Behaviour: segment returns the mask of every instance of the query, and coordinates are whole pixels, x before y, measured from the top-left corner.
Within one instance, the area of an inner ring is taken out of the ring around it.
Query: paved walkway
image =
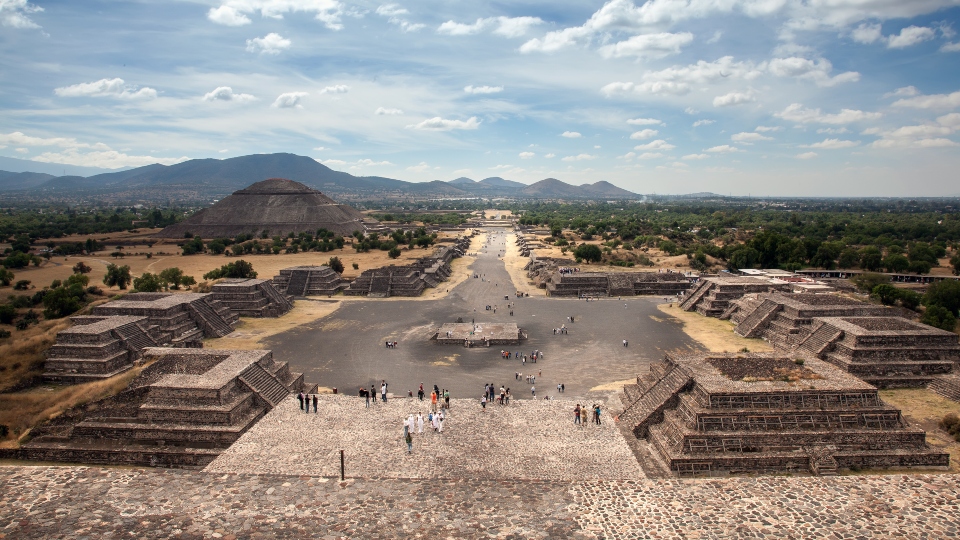
[[[602,425],[574,426],[573,401],[522,400],[503,406],[493,403],[482,409],[478,399],[452,399],[442,435],[425,425],[423,435],[415,434],[413,453],[408,455],[406,445],[401,439],[403,421],[409,413],[428,412],[429,402],[403,397],[365,407],[362,398],[340,395],[320,395],[319,414],[301,412],[296,398],[290,397],[275,408],[205,469],[209,472],[252,473],[339,476],[339,450],[344,450],[347,476],[370,478],[402,478],[579,480],[598,479],[639,479],[645,476],[603,403]]]
[[[944,539],[960,534],[960,477],[953,475],[732,479],[716,480],[564,481],[389,479],[338,480],[312,476],[225,474],[189,471],[17,466],[0,468],[0,538],[426,538],[777,538],[879,538]]]

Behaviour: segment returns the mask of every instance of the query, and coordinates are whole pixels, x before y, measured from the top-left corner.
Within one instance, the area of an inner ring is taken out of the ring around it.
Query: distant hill
[[[438,181],[416,183],[376,176],[360,177],[331,169],[311,158],[287,153],[249,155],[226,159],[196,159],[169,166],[155,164],[122,171],[100,173],[89,176],[54,176],[47,174],[27,172],[14,173],[0,171],[0,191],[35,194],[42,197],[45,193],[61,197],[78,194],[91,199],[172,201],[201,200],[224,196],[268,178],[286,178],[326,193],[362,197],[402,196],[560,198],[578,199],[591,198],[632,198],[636,195],[604,181],[590,185],[574,186],[556,179],[546,179],[529,186],[522,183],[493,176],[479,181],[463,177],[448,182]]]
[[[112,172],[119,170],[125,170],[129,168],[117,169],[108,169],[96,167],[79,166],[54,163],[49,163],[6,157],[0,156],[0,170],[18,173],[23,172],[42,173],[54,176],[68,175],[89,176],[101,173]]]

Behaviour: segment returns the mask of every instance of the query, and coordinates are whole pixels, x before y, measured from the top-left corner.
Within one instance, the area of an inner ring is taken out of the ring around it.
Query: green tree
[[[905,308],[915,311],[922,301],[922,296],[918,293],[911,290],[901,289],[899,292],[899,300],[901,305]]]
[[[165,269],[159,273],[159,277],[164,284],[170,284],[174,290],[179,290],[181,285],[189,286],[190,285],[195,284],[195,279],[190,276],[186,276],[178,267],[173,267]]]
[[[884,305],[891,305],[895,304],[900,295],[899,294],[899,290],[890,284],[880,284],[875,287],[872,292],[872,295],[879,299]]]
[[[28,266],[31,262],[31,258],[28,254],[18,251],[14,251],[2,261],[5,268],[23,268]]]
[[[877,273],[863,273],[851,278],[850,281],[854,283],[861,292],[867,293],[871,293],[877,285],[890,283],[890,279],[889,276]]]
[[[393,248],[389,250],[388,255],[391,259],[395,259],[399,257],[401,255],[401,251],[399,247],[395,246]]]
[[[114,264],[108,264],[106,274],[103,279],[103,283],[108,286],[117,286],[120,290],[125,290],[131,281],[130,267],[126,265],[122,266],[118,266]]]
[[[952,332],[956,331],[957,320],[953,313],[941,306],[937,305],[933,305],[926,308],[920,320],[921,323]]]
[[[328,262],[327,266],[339,274],[343,273],[345,269],[343,264],[341,260],[337,257],[331,257]]]
[[[909,260],[903,255],[894,253],[887,256],[883,261],[883,265],[888,272],[899,273],[906,271],[909,267]]]
[[[0,323],[5,324],[11,324],[16,317],[17,313],[15,307],[9,304],[2,304],[0,307]]]
[[[860,258],[858,251],[852,248],[847,248],[842,251],[837,261],[838,266],[843,269],[848,269],[853,268],[859,264]]]
[[[88,286],[90,278],[86,275],[82,274],[73,274],[66,279],[63,284],[64,286],[69,287],[75,285],[79,286],[81,288],[85,288]]]
[[[952,267],[952,271],[954,275],[960,275],[960,252],[958,252],[950,259],[950,263]]]
[[[599,262],[602,258],[602,251],[597,245],[591,244],[582,244],[573,250],[576,258],[591,262]]]
[[[241,259],[222,266],[218,269],[211,271],[203,275],[203,279],[208,280],[226,278],[257,278],[257,272],[253,270],[253,265]]]
[[[9,286],[13,281],[15,277],[14,273],[6,268],[0,268],[0,283],[4,286]]]
[[[91,272],[92,268],[88,265],[86,265],[83,261],[79,261],[74,265],[72,269],[75,274],[86,274]]]
[[[211,253],[218,255],[223,254],[226,249],[226,245],[221,239],[216,239],[210,242],[209,242],[207,246]]]
[[[191,255],[204,252],[204,244],[201,237],[198,235],[193,237],[193,239],[183,245],[182,251],[183,249],[183,255]]]
[[[137,278],[132,279],[134,288],[137,292],[158,292],[163,291],[166,287],[166,282],[158,275],[147,272]]]
[[[664,240],[659,243],[659,249],[663,252],[673,256],[675,255],[680,251],[676,243],[672,241],[668,240]]]
[[[949,311],[956,317],[960,311],[960,281],[956,280],[943,280],[930,286],[923,298],[923,304],[926,306],[941,306]]]
[[[44,311],[44,316],[48,319],[62,318],[78,311],[83,307],[83,302],[85,298],[85,292],[81,286],[75,285],[68,287],[61,287],[51,290],[43,297]]]

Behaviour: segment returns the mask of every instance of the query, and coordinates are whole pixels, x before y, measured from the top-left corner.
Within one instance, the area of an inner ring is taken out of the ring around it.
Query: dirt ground
[[[516,236],[508,233],[505,252],[503,259],[507,271],[517,291],[520,291],[531,296],[546,296],[545,290],[537,288],[527,276],[526,272],[523,268],[529,262],[530,258],[521,255],[519,246],[515,243]],[[539,255],[540,250],[536,251]]]
[[[626,272],[647,272],[659,269],[669,269],[680,272],[687,272],[692,271],[689,260],[686,255],[670,256],[655,248],[650,248],[646,253],[637,249],[632,250],[626,250],[622,248],[613,249],[612,253],[628,260],[631,254],[644,254],[653,262],[654,266],[645,266],[637,265],[633,267],[612,266],[607,263],[591,263],[583,262],[578,265],[585,271]],[[534,248],[537,255],[542,257],[561,258],[568,258],[573,259],[572,249],[567,246],[567,253],[563,253],[562,247],[544,243],[545,239],[550,238],[550,235],[534,234],[525,234],[528,244],[535,241],[543,246]],[[587,241],[580,240],[578,236],[566,230],[564,236],[573,238],[577,245],[584,244],[592,244],[604,248],[602,239],[597,238]],[[720,262],[708,256],[708,263],[715,266]]]
[[[677,303],[661,303],[658,308],[665,318],[673,318],[682,323],[684,333],[704,346],[707,350],[715,352],[736,352],[741,351],[745,348],[750,352],[766,352],[774,350],[766,341],[759,339],[750,339],[741,337],[733,332],[734,323],[710,317],[705,317],[695,312],[687,312],[677,308]]]
[[[938,426],[939,421],[947,414],[952,413],[960,415],[960,403],[955,402],[926,389],[894,389],[880,391],[881,398],[888,404],[900,409],[907,421],[925,430],[927,434],[926,440],[932,446],[950,454],[950,471],[954,473],[960,472],[960,442],[956,441]]]
[[[223,265],[241,259],[251,263],[259,277],[268,279],[278,274],[280,269],[301,265],[323,265],[333,256],[339,257],[345,267],[343,277],[349,280],[356,278],[362,271],[394,264],[402,265],[432,254],[436,247],[410,249],[402,248],[400,257],[391,260],[385,251],[375,250],[365,253],[358,253],[348,244],[342,249],[323,253],[317,252],[271,255],[244,255],[240,257],[206,254],[183,256],[176,244],[164,244],[127,246],[124,250],[128,255],[121,259],[108,256],[114,249],[109,240],[129,242],[138,239],[146,240],[143,235],[136,235],[129,233],[102,235],[110,240],[101,239],[110,249],[93,256],[55,257],[42,263],[40,267],[31,267],[14,270],[16,280],[30,280],[33,287],[39,289],[58,279],[62,280],[72,275],[72,267],[78,262],[82,261],[93,269],[89,275],[91,284],[106,289],[102,282],[108,264],[128,265],[134,278],[146,272],[157,273],[167,268],[178,267],[188,276],[193,276],[198,282],[202,281],[202,275]],[[0,289],[0,293],[19,294],[11,287]],[[457,235],[443,233],[440,238],[452,238]],[[35,289],[23,293],[34,294]],[[354,263],[358,264],[358,269],[352,268]],[[146,253],[151,253],[152,258],[147,258]],[[114,286],[109,290],[120,291]],[[76,241],[86,240],[85,236]]]

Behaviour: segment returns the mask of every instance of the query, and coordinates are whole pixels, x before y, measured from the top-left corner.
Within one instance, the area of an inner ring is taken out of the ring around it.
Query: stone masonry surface
[[[811,478],[772,477],[699,480],[529,480],[369,478],[337,482],[338,478],[294,475],[217,474],[197,471],[122,469],[87,467],[34,467],[0,466],[0,538],[295,538],[573,538],[577,539],[678,538],[832,538],[888,538],[939,539],[956,537],[960,531],[960,478],[955,475],[906,475]]]
[[[329,476],[339,475],[339,450],[344,449],[348,475],[368,478],[381,477],[468,479],[479,478],[495,480],[516,478],[565,480],[588,479],[638,479],[644,477],[641,469],[609,415],[599,427],[589,423],[579,428],[574,425],[574,402],[562,400],[513,400],[506,406],[489,403],[484,411],[478,399],[453,399],[441,434],[435,433],[425,420],[424,433],[414,435],[413,453],[408,455],[402,439],[402,423],[408,414],[423,411],[425,417],[430,408],[429,397],[423,403],[415,398],[388,398],[387,403],[377,402],[366,409],[362,398],[340,395],[321,395],[318,414],[304,414],[293,397],[287,398],[205,469],[210,472],[227,473],[302,474]]]

